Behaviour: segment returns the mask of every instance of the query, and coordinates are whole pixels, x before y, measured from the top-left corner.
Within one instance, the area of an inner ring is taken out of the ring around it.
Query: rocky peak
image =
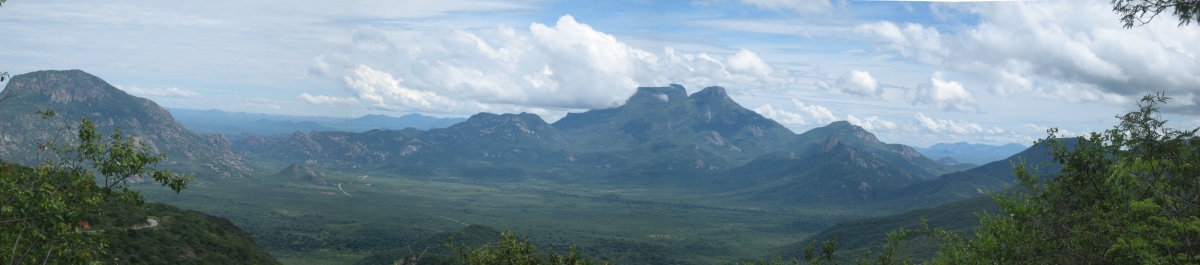
[[[84,101],[99,98],[111,93],[127,94],[97,77],[80,70],[43,70],[14,76],[7,86],[6,93],[22,93],[26,91],[43,94],[50,97],[51,101],[57,103],[68,103]]]
[[[873,133],[869,132],[860,126],[854,125],[846,121],[836,121],[824,127],[833,131],[844,135],[845,136],[852,136],[865,142],[876,144],[882,144]]]
[[[715,86],[711,86],[691,95],[690,98],[703,99],[728,99],[729,97],[726,91],[723,87]]]
[[[834,149],[839,143],[839,141],[837,137],[833,135],[829,135],[823,144],[820,150],[824,153],[824,152],[828,152]]]
[[[680,85],[672,84],[671,86],[665,87],[639,87],[633,96],[628,99],[626,103],[656,103],[680,101],[687,98],[686,89]]]

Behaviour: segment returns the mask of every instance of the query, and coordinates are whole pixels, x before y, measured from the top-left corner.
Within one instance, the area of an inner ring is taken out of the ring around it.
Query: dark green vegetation
[[[1158,107],[1169,99],[1159,94],[1145,96],[1139,103],[1140,110],[1120,116],[1121,123],[1112,129],[1078,138],[1070,144],[1050,133],[1045,142],[1053,148],[1053,160],[1063,167],[1050,178],[1040,177],[1036,168],[1017,167],[1016,173],[1022,187],[1029,192],[1010,192],[994,195],[1003,213],[981,215],[981,226],[975,230],[973,240],[951,235],[941,235],[950,241],[934,262],[941,264],[959,264],[999,261],[1016,263],[1151,264],[1195,264],[1200,263],[1200,208],[1200,183],[1197,178],[1200,174],[1200,139],[1196,135],[1197,129],[1180,131],[1166,127],[1166,121],[1159,118]]]
[[[290,135],[246,136],[233,143],[235,161],[245,161],[244,178],[223,178],[211,169],[192,167],[199,176],[184,194],[176,194],[144,186],[148,199],[225,217],[246,230],[261,246],[285,263],[310,264],[374,262],[376,253],[406,253],[432,235],[460,230],[470,224],[501,227],[530,235],[530,243],[562,251],[575,244],[580,254],[627,264],[698,264],[766,258],[836,223],[948,203],[1000,189],[1012,182],[1011,171],[987,166],[946,175],[969,167],[940,164],[903,145],[884,143],[863,128],[839,121],[798,135],[732,101],[720,87],[711,87],[688,96],[682,87],[642,88],[623,106],[572,114],[551,125],[532,114],[478,114],[463,122],[441,129],[372,130],[364,132],[296,132]],[[42,91],[23,98],[29,106],[57,104],[47,94],[100,94],[112,100],[72,101],[76,112],[88,113],[85,108],[109,109],[108,104],[143,102],[78,71],[45,71],[17,76],[6,91]],[[178,126],[143,126],[141,116],[113,112],[105,120],[140,128],[140,132],[167,135]],[[204,164],[206,157],[194,154],[188,159],[171,160],[181,166]],[[146,102],[142,111],[155,112],[158,107]],[[168,116],[154,121],[179,125]],[[55,79],[34,79],[44,75]]]
[[[980,224],[975,213],[997,213],[1000,209],[990,196],[980,196],[928,209],[918,209],[894,215],[868,218],[839,223],[798,243],[785,247],[780,255],[786,257],[802,257],[804,246],[830,240],[836,235],[838,239],[838,248],[837,255],[842,263],[849,263],[854,259],[859,258],[864,251],[881,252],[887,240],[886,235],[890,232],[905,229],[917,229],[923,226],[921,219],[926,218],[930,227],[936,227],[959,233],[967,233]],[[942,241],[926,237],[917,237],[903,242],[895,257],[901,259],[927,260],[935,256]]]
[[[106,241],[102,238],[87,235],[78,231],[86,224],[81,220],[85,215],[101,212],[100,205],[104,203],[126,203],[140,205],[145,201],[140,193],[129,188],[129,182],[146,178],[177,193],[192,179],[192,175],[180,175],[153,167],[166,157],[162,154],[151,154],[149,148],[126,136],[118,129],[107,135],[97,131],[97,127],[89,119],[80,119],[80,125],[56,127],[59,133],[72,134],[76,137],[55,138],[37,145],[41,152],[36,166],[30,167],[0,161],[0,224],[0,250],[4,250],[3,260],[11,264],[46,263],[83,263],[97,258],[105,247]],[[36,111],[45,121],[54,118],[55,114],[52,110]]]
[[[89,235],[102,237],[109,243],[106,253],[97,259],[101,261],[122,264],[280,264],[270,254],[258,247],[252,237],[227,219],[189,210],[185,210],[162,203],[147,204],[141,207],[128,204],[107,203],[101,207],[102,214],[93,214],[83,219],[91,226],[84,231],[94,231]],[[148,227],[147,219],[154,219],[158,226]]]
[[[916,211],[899,215],[840,224],[829,230],[845,229],[853,233],[850,248],[875,248],[876,257],[867,251],[857,262],[864,264],[876,261],[880,264],[894,264],[904,239],[942,240],[936,255],[929,256],[930,250],[918,249],[908,257],[928,258],[929,264],[975,264],[994,263],[1035,264],[1200,264],[1200,244],[1194,242],[1200,236],[1200,184],[1196,177],[1200,172],[1200,139],[1196,134],[1200,128],[1180,131],[1166,127],[1166,121],[1159,118],[1158,107],[1170,100],[1162,94],[1145,96],[1139,103],[1140,109],[1118,117],[1122,123],[1106,131],[1068,139],[1058,138],[1052,128],[1040,145],[1050,148],[1050,170],[1037,165],[1015,164],[1015,172],[1021,187],[990,194],[989,198],[967,200],[928,211]],[[807,260],[813,260],[816,242],[828,238],[820,244],[821,254],[816,262],[837,262],[841,239],[825,232],[811,239],[803,254]],[[882,248],[874,246],[880,241],[863,241],[862,231],[872,227],[893,229]],[[964,209],[974,210],[979,224],[968,237],[962,231],[971,218],[957,219],[945,216],[962,216]],[[940,225],[923,222],[916,228],[895,228],[902,225],[913,225],[912,216],[926,214],[941,216]],[[902,245],[928,248],[928,242],[919,241]],[[998,205],[992,206],[983,199],[990,199]],[[986,211],[997,206],[1000,212]]]
[[[1001,160],[1026,149],[1027,146],[1013,143],[997,146],[982,144],[972,144],[962,142],[953,144],[941,143],[935,144],[927,148],[913,147],[915,150],[928,157],[940,160],[944,158],[949,158],[959,163],[967,163],[979,165]]]

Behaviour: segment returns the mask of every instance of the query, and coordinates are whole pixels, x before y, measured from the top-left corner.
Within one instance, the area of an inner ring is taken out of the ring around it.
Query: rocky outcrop
[[[13,76],[1,94],[14,95],[0,106],[0,153],[0,159],[32,164],[37,144],[48,142],[65,126],[76,126],[81,118],[91,119],[97,126],[98,131],[107,135],[119,128],[125,136],[132,137],[155,153],[165,153],[169,157],[158,166],[170,169],[203,168],[204,172],[194,172],[200,178],[213,177],[246,176],[252,171],[224,136],[206,136],[188,130],[173,118],[170,113],[152,101],[127,94],[97,77],[79,70],[61,71],[40,71]],[[45,109],[53,109],[60,117],[45,121],[36,112]]]

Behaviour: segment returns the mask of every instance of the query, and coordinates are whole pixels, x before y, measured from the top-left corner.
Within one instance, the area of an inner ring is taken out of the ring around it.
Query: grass
[[[814,205],[778,205],[773,203],[738,200],[696,189],[653,184],[649,186],[611,181],[588,181],[584,175],[555,180],[486,181],[486,176],[464,177],[393,175],[386,172],[360,169],[322,170],[329,185],[317,186],[301,181],[269,178],[287,165],[267,162],[254,164],[257,176],[244,179],[199,180],[178,194],[157,187],[139,186],[147,198],[228,218],[254,236],[260,245],[286,264],[348,264],[369,257],[368,253],[402,248],[434,233],[460,230],[467,224],[479,224],[526,234],[541,246],[562,250],[576,244],[584,254],[627,264],[707,264],[767,257],[837,222],[873,215],[870,211],[850,209],[829,209]]]

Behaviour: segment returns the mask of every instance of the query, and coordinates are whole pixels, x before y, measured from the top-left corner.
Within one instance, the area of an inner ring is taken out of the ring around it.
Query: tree
[[[1165,126],[1167,121],[1160,119],[1156,105],[1165,103],[1170,99],[1162,94],[1144,96],[1139,103],[1140,110],[1120,116],[1121,122],[1114,128],[1070,141],[1055,136],[1056,130],[1052,128],[1043,143],[1053,147],[1053,161],[1062,165],[1058,173],[1044,179],[1033,169],[1026,168],[1022,163],[1016,166],[1016,174],[1024,191],[1009,190],[992,196],[1002,209],[1001,214],[980,214],[980,226],[971,238],[941,233],[948,241],[933,262],[937,264],[1020,263],[1075,264],[1200,264],[1200,140],[1196,136],[1197,129],[1179,131]]]
[[[108,136],[96,131],[96,126],[88,119],[81,119],[78,127],[60,126],[58,136],[67,131],[75,132],[77,140],[59,144],[59,136],[39,145],[40,150],[49,153],[37,166],[29,167],[5,163],[0,165],[0,203],[0,261],[9,264],[41,263],[60,264],[80,263],[93,260],[107,247],[101,237],[82,232],[82,221],[86,214],[98,213],[100,204],[110,201],[143,205],[144,199],[140,193],[129,189],[129,180],[136,178],[149,178],[178,192],[186,187],[186,183],[192,179],[192,175],[181,175],[153,168],[166,154],[151,154],[149,148],[138,143],[137,138],[124,136],[118,128]],[[52,110],[38,111],[47,121],[56,115]]]
[[[1114,12],[1120,14],[1125,28],[1130,28],[1135,26],[1135,21],[1140,26],[1148,23],[1161,13],[1169,8],[1173,9],[1173,15],[1179,19],[1178,26],[1189,25],[1193,20],[1200,23],[1200,0],[1112,0]]]
[[[613,262],[595,262],[590,259],[579,254],[575,246],[571,246],[566,256],[559,255],[551,249],[547,260],[543,260],[543,256],[536,251],[536,246],[528,241],[528,236],[518,238],[515,232],[507,230],[501,233],[501,240],[494,246],[486,244],[478,248],[473,249],[465,245],[455,245],[452,238],[445,244],[448,248],[452,249],[459,258],[460,263],[474,265],[539,265],[543,264],[558,265],[580,265],[603,264],[613,264]],[[397,260],[396,264],[407,264]]]

